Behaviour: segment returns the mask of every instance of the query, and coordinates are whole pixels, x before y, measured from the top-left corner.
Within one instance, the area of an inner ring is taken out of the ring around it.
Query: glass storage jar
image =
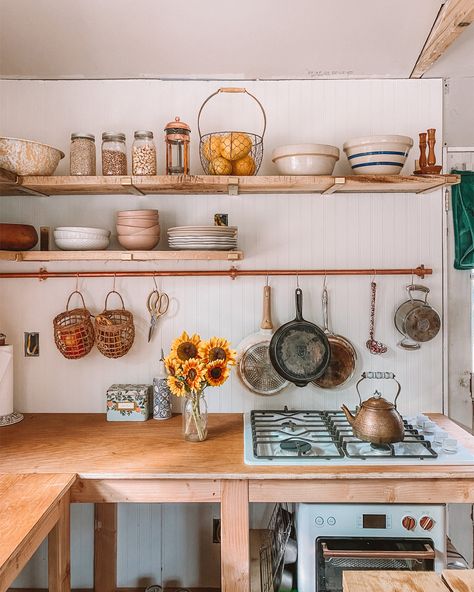
[[[70,155],[70,175],[75,176],[85,175],[86,176],[92,176],[96,175],[96,154],[95,137],[93,134],[76,132],[71,134]]]
[[[156,175],[156,148],[153,139],[153,131],[135,131],[134,136],[134,142],[132,148],[132,174],[137,176],[142,175]]]
[[[126,145],[125,143],[126,137],[124,133],[114,132],[103,132],[102,137],[102,174],[107,176],[112,175],[127,175],[127,162]]]

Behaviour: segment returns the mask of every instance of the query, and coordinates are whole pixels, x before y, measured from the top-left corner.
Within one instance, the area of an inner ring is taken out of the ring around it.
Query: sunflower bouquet
[[[164,360],[165,365],[168,375],[167,384],[172,394],[182,397],[187,397],[183,413],[185,438],[190,440],[201,441],[207,437],[207,408],[204,396],[205,388],[220,386],[227,380],[230,374],[230,369],[236,362],[236,352],[230,348],[230,342],[223,338],[213,337],[208,340],[202,340],[198,334],[189,335],[185,331],[181,336],[173,341],[170,353]]]

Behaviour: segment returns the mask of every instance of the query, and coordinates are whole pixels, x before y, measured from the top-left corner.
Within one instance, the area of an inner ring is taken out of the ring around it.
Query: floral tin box
[[[107,391],[107,411],[106,413],[108,421],[145,421],[149,418],[150,412],[150,399],[152,391],[152,386],[145,384],[113,384]]]

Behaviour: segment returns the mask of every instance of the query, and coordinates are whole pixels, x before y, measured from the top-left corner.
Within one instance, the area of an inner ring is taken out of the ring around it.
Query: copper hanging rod
[[[149,270],[143,271],[81,271],[77,272],[67,271],[50,272],[43,268],[36,272],[24,272],[0,273],[0,279],[37,279],[44,280],[52,278],[64,278],[77,277],[86,278],[103,277],[182,277],[193,276],[197,277],[204,276],[226,276],[232,279],[242,276],[324,276],[351,275],[355,276],[362,275],[412,275],[422,278],[433,273],[432,269],[420,265],[416,268],[374,269],[375,268],[363,269],[273,269],[249,270],[232,267],[227,270],[159,270],[153,271]]]

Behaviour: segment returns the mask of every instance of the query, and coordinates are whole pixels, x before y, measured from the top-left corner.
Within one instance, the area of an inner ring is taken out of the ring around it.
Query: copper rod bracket
[[[233,266],[232,266],[229,271],[229,278],[230,276],[231,280],[235,280],[237,277],[238,273],[238,269]]]
[[[48,272],[46,268],[42,267],[41,267],[39,271],[38,280],[41,282],[43,282],[47,280],[48,278]]]

